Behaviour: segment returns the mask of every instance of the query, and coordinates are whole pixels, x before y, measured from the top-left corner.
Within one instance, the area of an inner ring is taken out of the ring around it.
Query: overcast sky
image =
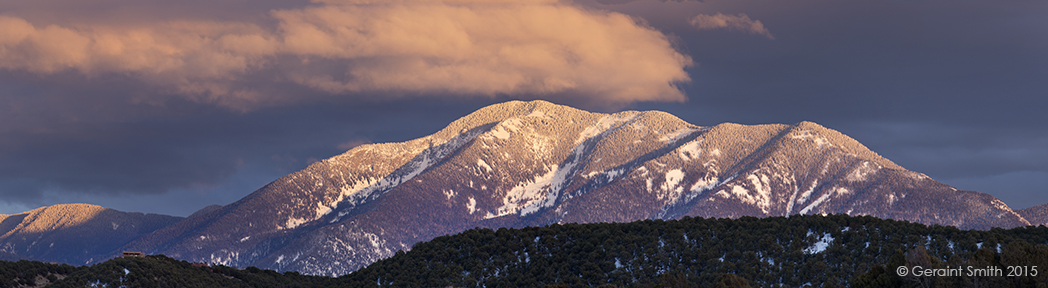
[[[231,203],[281,176],[364,143],[397,142],[425,136],[480,107],[513,99],[542,99],[593,111],[664,110],[696,125],[816,122],[850,136],[897,164],[958,188],[990,193],[1017,209],[1048,202],[1048,16],[1048,0],[962,1],[710,0],[706,1],[604,0],[333,0],[297,1],[198,0],[180,1],[140,0],[0,0],[0,214],[13,214],[46,205],[82,202],[128,211],[185,216],[207,205]]]

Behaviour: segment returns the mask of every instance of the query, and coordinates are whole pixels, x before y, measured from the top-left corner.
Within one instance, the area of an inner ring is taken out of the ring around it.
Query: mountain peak
[[[162,215],[122,212],[95,205],[79,204],[61,204],[42,207],[17,214],[0,216],[0,251],[21,255],[29,258],[48,262],[53,261],[77,264],[97,263],[116,255],[114,251],[132,240],[179,221],[184,218]]]
[[[6,221],[10,219],[14,220],[17,216],[21,218],[16,227],[12,227],[4,236],[17,231],[24,233],[36,233],[80,225],[96,216],[107,208],[96,205],[77,203],[75,204],[60,204],[42,207],[25,212],[13,215],[5,215],[2,221],[5,223],[15,223],[15,221]]]
[[[489,228],[539,226],[552,223],[625,222],[647,219],[672,219],[686,216],[727,217],[841,213],[979,229],[1028,225],[1027,221],[991,195],[958,190],[896,165],[849,137],[815,123],[745,125],[726,123],[708,127],[694,125],[660,111],[625,111],[611,114],[595,113],[542,101],[512,101],[484,107],[455,121],[436,133],[404,142],[362,145],[283,177],[232,204],[187,219],[125,246],[189,260],[237,266],[253,266],[339,276],[425,240],[475,227]]]

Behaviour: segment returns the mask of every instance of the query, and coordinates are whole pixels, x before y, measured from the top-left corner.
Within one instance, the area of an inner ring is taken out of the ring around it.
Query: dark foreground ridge
[[[934,287],[939,283],[947,287],[1048,287],[1048,230],[1046,226],[964,231],[948,226],[935,226],[863,216],[855,217],[839,214],[764,218],[746,217],[735,219],[684,218],[679,220],[647,220],[629,223],[570,224],[522,229],[475,229],[417,244],[407,253],[402,252],[338,279],[349,287],[401,286],[406,287],[541,287],[545,285],[566,285],[572,287],[592,287],[606,285],[629,287],[713,287],[727,280],[741,278],[754,287]],[[1014,277],[1000,276],[978,277],[899,277],[895,275],[897,266],[932,268],[971,266],[975,268],[1016,266],[1037,267],[1044,271],[1036,276]]]
[[[24,260],[17,262],[0,261],[0,267],[3,271],[0,287],[181,287],[324,287],[333,283],[332,279],[327,277],[302,275],[296,272],[281,273],[252,267],[244,269],[222,266],[209,266],[181,261],[162,255],[151,255],[143,257],[130,257],[116,258],[89,266],[76,267],[64,264],[49,264],[41,262]]]
[[[296,272],[281,273],[250,267],[244,270],[218,265],[209,267],[159,255],[118,258],[90,266],[77,267],[32,261],[0,262],[0,287],[413,287],[850,287],[1048,287],[1048,226],[963,231],[956,228],[841,214],[763,218],[713,219],[688,217],[678,220],[647,220],[628,223],[563,224],[517,229],[476,229],[415,244],[409,252],[402,252],[350,274],[338,278],[302,275]],[[994,267],[1002,269],[1003,275],[932,277],[896,276],[899,265],[911,270],[918,266],[929,269]],[[1008,276],[1009,267],[1025,267],[1024,276]],[[1033,275],[1031,268],[1042,273]]]

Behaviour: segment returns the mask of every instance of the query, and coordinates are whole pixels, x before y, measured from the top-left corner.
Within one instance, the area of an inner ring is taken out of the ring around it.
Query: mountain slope
[[[422,241],[476,227],[519,227],[572,222],[626,222],[650,218],[770,216],[830,213],[871,216],[966,228],[1012,227],[1030,224],[999,200],[987,194],[956,189],[899,166],[873,152],[851,138],[811,122],[750,126],[726,123],[711,127],[694,126],[666,113],[629,111],[612,114],[592,113],[543,101],[523,102],[514,101],[486,107],[457,120],[433,135],[405,142],[364,145],[282,177],[237,202],[195,216],[141,238],[125,247],[190,260],[237,266],[252,266],[327,275],[345,274]]]
[[[1048,225],[1048,203],[1040,205],[1031,207],[1019,210],[1015,211],[1029,221],[1031,225]]]
[[[0,215],[0,251],[26,257],[35,260],[61,262],[75,264],[87,264],[100,262],[117,255],[118,248],[137,238],[182,220],[184,218],[164,215],[123,212],[88,204],[61,204],[39,208],[15,215]]]

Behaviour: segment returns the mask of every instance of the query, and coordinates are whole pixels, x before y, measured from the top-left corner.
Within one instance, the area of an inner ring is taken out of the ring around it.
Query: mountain
[[[749,126],[727,123],[709,127],[691,125],[672,115],[656,111],[629,111],[612,114],[593,113],[542,101],[523,102],[515,101],[485,107],[457,120],[434,134],[405,142],[362,145],[274,181],[235,203],[200,213],[135,240],[122,249],[240,267],[248,266],[325,275],[343,275],[425,240],[474,228],[523,227],[557,223],[628,222],[643,219],[676,219],[685,216],[736,218],[836,213],[871,216],[969,229],[1024,226],[1031,224],[998,199],[986,194],[956,189],[899,166],[839,132],[809,122]]]
[[[1031,225],[1048,225],[1048,203],[1040,205],[1031,207],[1015,211],[1020,215],[1029,221]]]
[[[87,264],[100,262],[117,255],[119,248],[133,240],[159,229],[178,222],[184,218],[154,214],[129,213],[87,204],[60,204],[39,208],[15,215],[0,215],[0,254],[5,254],[4,259],[21,257],[48,262],[60,262],[76,264]]]

